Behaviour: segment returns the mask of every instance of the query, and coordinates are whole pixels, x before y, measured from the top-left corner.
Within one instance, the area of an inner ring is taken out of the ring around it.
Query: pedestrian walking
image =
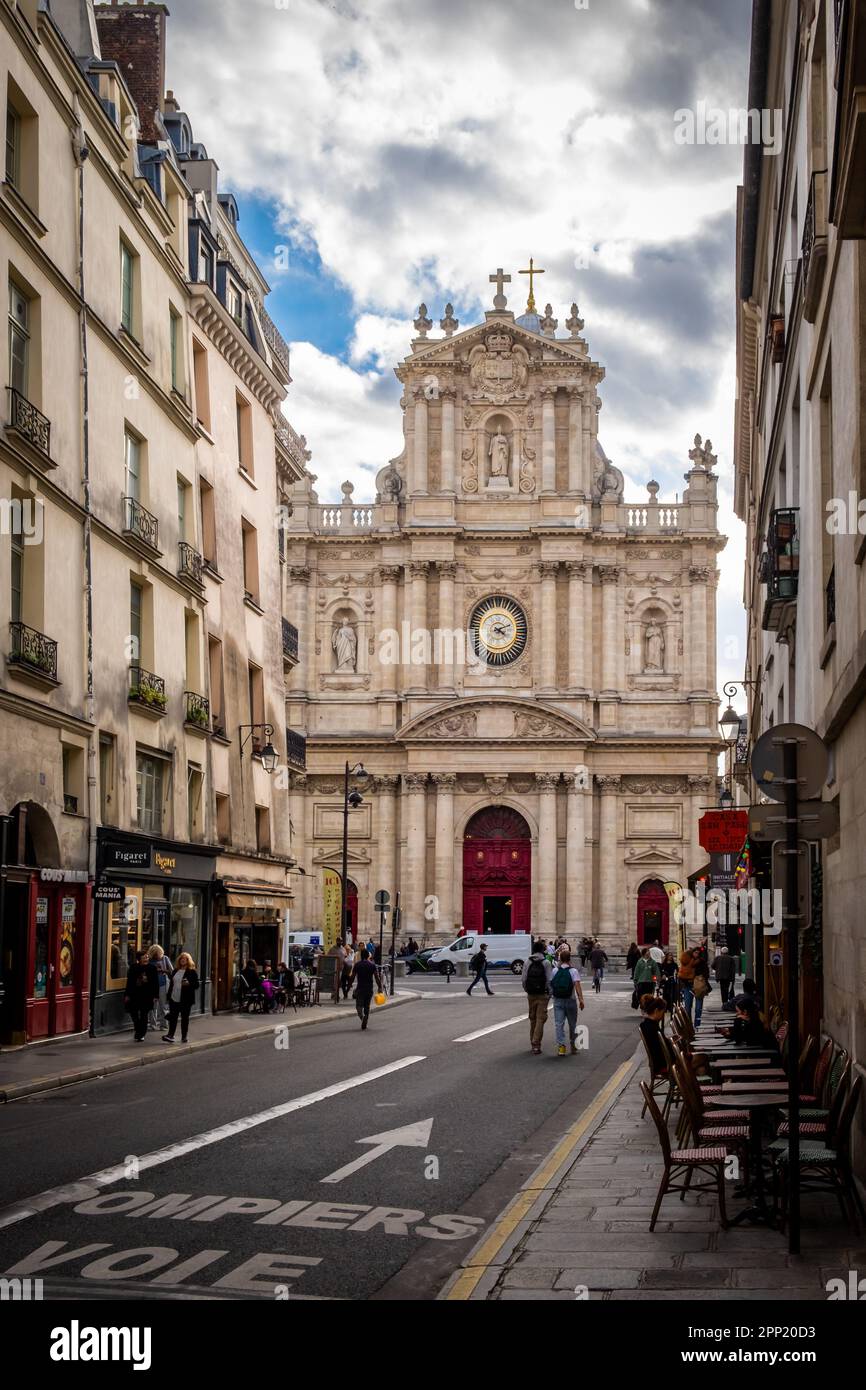
[[[343,968],[346,957],[346,949],[342,940],[338,939],[328,954],[334,958],[334,972],[332,984],[331,997],[333,1003],[338,1004],[340,1000],[340,992]]]
[[[733,993],[736,970],[736,957],[730,954],[727,947],[723,946],[713,961],[712,968],[720,988],[722,1008],[726,1007]]]
[[[604,968],[608,961],[608,956],[596,940],[590,953],[589,962],[593,972],[593,987],[596,993],[601,993],[601,986],[604,976]]]
[[[658,964],[651,956],[649,947],[644,947],[635,968],[633,977],[635,986],[631,1005],[636,1008],[640,1006],[642,997],[648,993],[654,993],[662,980],[661,970]]]
[[[701,1026],[703,1005],[704,1000],[711,991],[709,976],[710,968],[706,952],[700,949],[695,951],[695,966],[692,987],[695,1002],[694,1025],[696,1029]]]
[[[693,989],[696,959],[696,955],[693,949],[685,949],[680,956],[678,978],[681,995],[681,1002],[687,1013],[691,1017],[695,998]]]
[[[135,1042],[144,1042],[148,1026],[148,1018],[155,999],[159,997],[159,984],[156,966],[151,962],[147,951],[137,952],[136,963],[129,969],[124,996],[124,1004],[132,1019]]]
[[[585,968],[591,952],[594,946],[594,941],[591,937],[585,936],[581,939],[580,950],[581,965]]]
[[[199,980],[193,959],[189,953],[183,951],[178,958],[177,965],[171,976],[168,989],[169,1029],[163,1038],[165,1043],[174,1043],[178,1019],[181,1025],[181,1043],[187,1043],[190,1015],[199,985]]]
[[[375,984],[381,992],[382,986],[381,975],[373,961],[367,948],[361,948],[358,954],[359,958],[352,968],[351,981],[355,986],[356,1009],[361,1022],[362,1031],[367,1029]]]
[[[344,956],[340,984],[343,1000],[347,1000],[351,982],[351,978],[355,963],[356,956],[352,943],[347,942],[344,947]]]
[[[482,943],[470,962],[470,968],[475,972],[473,980],[467,990],[467,994],[471,996],[474,987],[482,980],[487,994],[492,996],[494,992],[490,989],[487,977],[488,962],[486,953],[487,949],[486,944]]]
[[[579,969],[571,964],[570,953],[563,952],[560,957],[559,962],[551,977],[550,987],[554,1003],[554,1017],[556,1030],[557,1052],[558,1056],[565,1056],[567,1051],[565,1037],[566,1023],[568,1027],[571,1054],[577,1054],[576,1036],[578,1004],[581,1011],[585,1008]]]
[[[539,1056],[542,1051],[543,1034],[549,1008],[550,986],[553,970],[545,955],[545,942],[536,940],[532,945],[530,958],[525,962],[522,973],[522,985],[528,997],[528,1006],[531,1046],[532,1053]]]
[[[155,966],[158,978],[159,992],[150,1011],[148,1026],[151,1031],[166,1031],[168,1027],[166,1002],[168,983],[173,968],[171,962],[160,944],[155,943],[148,949],[148,960]]]
[[[677,977],[678,966],[672,951],[665,951],[664,959],[660,966],[660,970],[662,978],[662,991],[668,1010],[672,1013],[676,1001],[678,988]]]
[[[629,975],[633,977],[634,969],[637,962],[640,957],[640,949],[634,940],[629,946],[626,958],[626,963]]]

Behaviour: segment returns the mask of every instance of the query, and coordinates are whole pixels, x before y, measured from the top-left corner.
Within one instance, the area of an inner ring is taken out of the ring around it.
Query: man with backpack
[[[476,953],[470,961],[470,967],[475,973],[474,978],[467,990],[467,994],[471,996],[474,986],[483,980],[486,993],[491,996],[495,993],[490,989],[487,977],[488,963],[486,953],[487,947],[483,942]]]
[[[581,983],[580,971],[571,964],[570,952],[561,951],[557,966],[552,973],[550,987],[554,1003],[554,1016],[556,1028],[557,1052],[560,1057],[566,1055],[565,1026],[567,1021],[569,1031],[572,1056],[578,1052],[575,1040],[578,1014],[578,1002],[581,1011],[585,1007]]]
[[[531,955],[524,965],[522,973],[522,985],[528,997],[528,1006],[532,1053],[539,1056],[542,1051],[542,1041],[549,1005],[550,985],[553,969],[545,954],[546,943],[541,940],[532,943]]]

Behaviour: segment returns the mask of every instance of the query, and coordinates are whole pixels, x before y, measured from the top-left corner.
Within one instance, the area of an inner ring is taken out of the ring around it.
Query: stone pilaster
[[[424,388],[419,388],[415,391],[413,469],[410,491],[413,495],[422,495],[428,493],[428,399]]]
[[[557,621],[557,577],[559,570],[559,562],[541,562],[538,567],[541,580],[541,627],[535,636],[541,647],[540,666],[541,690],[546,693],[555,693],[557,688],[557,650],[558,644]]]
[[[397,840],[396,795],[400,778],[395,775],[376,775],[374,784],[377,797],[377,864],[376,869],[377,881],[374,885],[374,891],[384,889],[390,893],[393,908],[397,886],[396,859]]]
[[[605,775],[595,778],[601,795],[600,836],[598,871],[599,875],[599,933],[607,940],[625,938],[631,926],[624,921],[625,903],[621,891],[622,869],[622,856],[619,844],[619,797],[622,781],[622,777]]]
[[[560,779],[557,773],[539,773],[534,776],[538,792],[539,809],[538,814],[539,835],[538,844],[538,881],[535,899],[534,929],[540,935],[548,939],[557,934],[557,789]]]
[[[455,671],[454,662],[456,638],[455,627],[455,582],[457,570],[456,563],[449,561],[439,561],[437,565],[439,576],[439,618],[438,623],[441,652],[441,660],[439,664],[439,684],[441,691],[450,692],[455,689]],[[460,653],[465,650],[465,638],[459,649]],[[432,657],[435,661],[435,650]]]
[[[587,686],[584,664],[586,639],[585,634],[585,582],[588,566],[583,562],[568,562],[566,568],[569,578],[568,626],[568,687],[570,692],[583,691]]]
[[[556,489],[555,388],[545,388],[541,390],[542,404],[542,493],[554,493]]]
[[[438,917],[434,928],[440,932],[454,933],[454,858],[456,853],[454,843],[454,795],[457,779],[455,774],[433,774],[432,780],[436,790],[436,813],[434,890],[438,905]]]
[[[583,393],[580,387],[568,387],[569,405],[568,446],[568,491],[573,494],[583,494],[582,442],[583,402]]]
[[[403,800],[405,835],[405,862],[401,867],[400,883],[403,912],[403,930],[408,934],[417,934],[425,931],[424,906],[426,891],[426,774],[410,773],[403,776]]]
[[[415,693],[424,693],[427,689],[430,663],[416,660],[423,656],[432,638],[428,628],[427,589],[429,561],[412,561],[408,568],[411,585],[409,650],[405,653],[407,677],[406,689]],[[416,662],[411,661],[414,652]]]
[[[455,434],[455,410],[456,392],[453,387],[445,387],[440,392],[442,419],[441,454],[441,477],[440,492],[453,496],[456,487],[455,476],[456,441]]]
[[[566,904],[565,933],[573,946],[592,928],[592,891],[591,876],[588,872],[590,857],[585,844],[587,809],[591,804],[591,794],[587,787],[579,785],[576,776],[567,779],[567,814],[565,882]]]
[[[615,694],[619,688],[618,673],[618,659],[621,637],[619,628],[618,593],[619,568],[613,565],[600,565],[599,576],[602,588],[602,694]]]

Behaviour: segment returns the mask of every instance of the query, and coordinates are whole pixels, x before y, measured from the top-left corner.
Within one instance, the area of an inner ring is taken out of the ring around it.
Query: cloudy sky
[[[718,454],[723,528],[730,535],[719,593],[719,678],[743,674],[742,531],[731,510],[734,391],[734,210],[743,163],[740,145],[678,144],[676,113],[702,102],[724,111],[746,105],[751,0],[351,0],[171,0],[167,80],[241,205],[240,230],[274,286],[268,308],[292,346],[293,384],[285,412],[310,443],[320,498],[339,497],[339,483],[351,478],[359,501],[372,497],[374,475],[402,446],[399,388],[392,367],[407,352],[417,305],[424,300],[436,325],[448,300],[465,328],[493,304],[489,274],[501,265],[513,275],[508,307],[523,312],[527,290],[517,273],[531,255],[546,270],[537,295],[563,323],[576,298],[592,356],[606,367],[600,435],[606,451],[627,476],[627,497],[641,498],[651,476],[660,481],[663,499],[681,493],[694,433],[710,437]]]

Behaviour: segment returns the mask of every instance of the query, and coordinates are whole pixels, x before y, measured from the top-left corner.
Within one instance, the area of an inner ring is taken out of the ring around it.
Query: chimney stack
[[[165,81],[165,50],[167,7],[161,3],[138,3],[120,4],[113,0],[110,5],[96,5],[94,12],[96,19],[102,58],[117,63],[135,102],[139,117],[142,142],[153,144],[166,137],[160,121]]]

